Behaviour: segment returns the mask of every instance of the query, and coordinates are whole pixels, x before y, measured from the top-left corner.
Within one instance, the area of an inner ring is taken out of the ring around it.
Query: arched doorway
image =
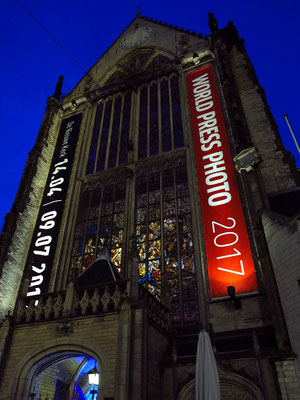
[[[221,396],[222,400],[242,399],[247,400],[263,400],[263,396],[258,387],[254,383],[242,376],[232,372],[227,371],[219,366],[219,372],[221,391]],[[178,395],[177,400],[196,400],[195,385],[195,378],[193,378],[183,386]]]
[[[49,400],[89,400],[96,399],[99,387],[99,385],[91,385],[89,382],[88,372],[92,370],[95,366],[98,367],[98,363],[94,358],[87,355],[78,353],[63,352],[59,354],[54,354],[45,358],[43,363],[36,371],[33,377],[29,396],[36,399]]]
[[[104,400],[107,384],[109,377],[106,371],[107,360],[104,351],[95,344],[87,343],[83,340],[76,343],[76,341],[70,343],[69,338],[62,338],[51,342],[35,351],[28,353],[20,362],[16,367],[15,374],[16,379],[9,385],[8,392],[12,400],[28,399],[43,400],[93,400]],[[93,386],[88,383],[88,372],[96,366],[99,373],[99,384]],[[94,397],[90,390],[95,390]]]

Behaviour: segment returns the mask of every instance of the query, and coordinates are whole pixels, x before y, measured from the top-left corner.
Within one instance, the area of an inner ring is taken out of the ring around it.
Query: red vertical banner
[[[257,281],[242,207],[226,130],[212,66],[210,65],[204,68],[188,73],[186,77],[188,92],[195,153],[205,242],[211,297],[215,298],[227,296],[227,286],[234,286],[237,294],[253,292],[257,290]]]

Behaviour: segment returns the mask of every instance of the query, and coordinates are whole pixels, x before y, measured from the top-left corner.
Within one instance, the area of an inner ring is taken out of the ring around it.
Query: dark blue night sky
[[[62,74],[65,76],[63,91],[66,95],[84,74],[58,46],[24,10],[16,0],[2,2],[1,13],[2,19],[0,27],[1,37],[1,136],[1,171],[0,227],[2,227],[4,216],[11,208],[29,152],[33,146],[43,117],[47,98],[53,94],[58,77]],[[245,44],[261,84],[265,89],[268,102],[278,124],[280,133],[286,148],[292,152],[300,167],[300,157],[294,144],[282,115],[287,113],[295,133],[300,142],[299,98],[300,56],[298,43],[300,30],[299,16],[300,6],[298,1],[284,1],[248,0],[240,1],[158,0],[148,1],[141,2],[141,14],[155,19],[209,35],[207,19],[209,11],[215,12],[220,28],[225,26],[229,19],[233,20],[240,34],[245,40]],[[85,70],[89,69],[135,17],[138,1],[64,0],[21,0],[24,5],[51,33],[79,63]]]

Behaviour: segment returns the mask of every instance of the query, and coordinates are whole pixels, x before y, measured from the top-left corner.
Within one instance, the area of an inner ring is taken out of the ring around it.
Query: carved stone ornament
[[[122,167],[117,168],[112,171],[109,173],[106,171],[102,173],[95,174],[91,176],[85,177],[83,180],[83,190],[92,190],[100,186],[101,185],[107,185],[112,183],[121,181],[132,178],[134,175],[134,173],[132,169],[127,167],[122,166]]]
[[[214,54],[209,49],[205,49],[205,50],[199,52],[191,53],[187,54],[187,55],[182,61],[182,65],[184,68],[188,68],[205,63],[210,62],[208,61],[213,61],[215,58]]]
[[[157,156],[151,159],[145,160],[141,162],[136,163],[136,170],[137,176],[145,173],[149,173],[153,172],[162,171],[167,168],[173,168],[185,163],[185,148],[176,150],[166,155],[162,156]]]
[[[248,172],[252,170],[254,165],[259,163],[261,162],[261,158],[256,148],[255,147],[251,147],[241,151],[233,160],[237,171],[241,173],[242,169]]]
[[[63,337],[70,336],[73,332],[73,327],[70,321],[69,321],[65,319],[63,320],[61,320],[58,325],[57,330],[58,337]]]

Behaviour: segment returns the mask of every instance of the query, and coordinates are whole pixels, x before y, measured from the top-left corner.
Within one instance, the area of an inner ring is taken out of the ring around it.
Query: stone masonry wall
[[[300,219],[292,219],[266,210],[262,216],[263,224],[272,262],[279,293],[293,351],[296,353],[297,358],[295,364],[296,369],[294,373],[298,375],[298,384],[293,381],[289,381],[293,386],[298,385],[298,389],[300,394],[300,326],[299,321],[300,299],[300,289],[299,285],[300,273]],[[277,365],[277,369],[282,368],[282,380],[286,375],[287,371],[286,367]],[[290,364],[295,362],[290,361]]]
[[[147,389],[149,399],[164,400],[161,396],[161,383],[162,379],[160,366],[168,344],[168,338],[164,335],[159,330],[154,328],[153,326],[149,325],[148,336],[148,341],[147,345],[148,351],[147,357],[148,371],[148,377],[147,382],[148,388]]]
[[[299,400],[299,392],[300,394],[299,383],[295,368],[295,364],[294,360],[284,360],[276,362],[276,368],[281,392],[282,400]]]
[[[119,314],[110,314],[105,316],[99,317],[80,318],[71,320],[69,336],[59,337],[59,330],[60,322],[35,323],[16,326],[14,331],[8,360],[0,391],[0,400],[8,399],[14,399],[13,393],[17,376],[21,374],[24,379],[24,373],[21,368],[28,359],[26,366],[28,369],[34,358],[41,366],[43,357],[46,362],[45,357],[60,351],[78,351],[86,349],[90,349],[90,355],[95,356],[99,359],[102,366],[103,373],[102,390],[102,397],[114,397],[117,353],[119,334]],[[21,400],[19,396],[17,400]],[[34,366],[37,368],[38,364]]]
[[[209,305],[210,314],[209,315],[209,321],[212,325],[214,332],[231,331],[241,329],[245,329],[261,327],[267,322],[271,323],[271,317],[267,315],[264,315],[264,322],[262,318],[262,308],[260,304],[266,300],[260,296],[256,298],[245,298],[241,300],[242,305],[241,309],[235,309],[233,302],[216,302]]]
[[[39,395],[42,399],[48,398],[49,400],[53,399],[55,394],[56,384],[58,378],[56,377],[60,376],[60,370],[58,366],[54,366],[56,367],[49,368],[47,369],[36,378],[34,388],[34,392],[35,392],[38,399]]]
[[[37,162],[36,172],[31,183],[31,190],[29,195],[29,199],[23,212],[18,214],[17,224],[11,244],[8,250],[8,256],[3,268],[2,275],[0,279],[0,320],[9,312],[13,312],[14,307],[22,277],[35,224],[39,209],[39,205],[41,200],[49,169],[53,152],[60,119],[58,114],[54,116],[52,125],[49,131],[47,146],[43,146],[40,157]]]
[[[285,150],[281,141],[276,124],[270,112],[264,96],[264,92],[257,81],[254,70],[245,53],[238,51],[235,46],[230,53],[230,61],[237,86],[253,143],[258,150],[263,161],[260,166],[266,189],[268,194],[284,190],[293,189],[296,185],[291,172],[290,166],[285,160]]]

